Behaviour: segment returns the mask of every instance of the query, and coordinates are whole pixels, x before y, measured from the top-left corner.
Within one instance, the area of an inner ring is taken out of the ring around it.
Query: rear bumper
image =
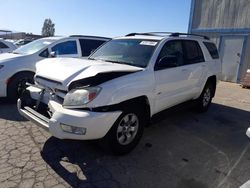
[[[53,113],[52,117],[49,119],[41,114],[30,108],[26,106],[22,107],[22,101],[19,99],[17,103],[18,110],[20,114],[34,123],[40,127],[48,131],[55,137],[62,139],[86,140],[100,139],[105,136],[115,122],[122,112],[121,111],[109,112],[93,112],[89,111],[79,110],[66,109],[62,107],[62,105],[54,101],[49,101],[48,105],[50,109]],[[65,125],[77,127],[86,129],[86,133],[83,135],[66,132],[62,129],[61,125]]]

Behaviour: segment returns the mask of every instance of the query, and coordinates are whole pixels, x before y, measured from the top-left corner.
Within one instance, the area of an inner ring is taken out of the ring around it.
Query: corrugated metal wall
[[[239,79],[245,73],[247,69],[250,69],[250,15],[250,0],[192,0],[190,23],[189,24],[189,32],[209,36],[215,43],[223,49],[220,39],[224,36],[248,36],[247,40],[242,51],[242,63],[239,70]]]
[[[212,29],[221,28],[250,28],[250,0],[195,0],[194,13],[192,23],[192,28],[195,29],[203,29],[214,28]]]

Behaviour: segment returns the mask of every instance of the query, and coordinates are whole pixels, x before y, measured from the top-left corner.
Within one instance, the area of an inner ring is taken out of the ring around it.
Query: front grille
[[[40,85],[45,88],[45,89],[52,97],[53,98],[58,100],[58,102],[63,103],[64,98],[68,91],[56,88],[58,87],[56,86],[60,87],[57,85],[64,85],[61,82],[53,80],[40,76],[36,76],[36,82]]]
[[[61,82],[50,79],[40,76],[37,76],[34,78],[38,79],[43,80],[47,82],[50,82],[54,84],[62,85],[62,83]]]

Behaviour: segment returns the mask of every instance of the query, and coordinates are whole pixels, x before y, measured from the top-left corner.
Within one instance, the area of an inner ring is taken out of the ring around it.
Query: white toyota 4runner
[[[70,139],[85,140],[102,139],[103,143],[114,153],[122,154],[131,151],[138,143],[143,133],[144,125],[158,112],[189,100],[195,100],[199,112],[207,110],[215,94],[216,86],[221,70],[221,62],[215,45],[207,37],[178,33],[134,33],[111,40],[100,47],[87,60],[70,58],[47,59],[38,63],[35,78],[35,85],[30,85],[18,101],[18,109],[23,116],[49,131],[55,137],[62,139]]]

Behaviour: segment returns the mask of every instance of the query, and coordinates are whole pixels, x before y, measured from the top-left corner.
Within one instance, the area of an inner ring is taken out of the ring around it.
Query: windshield
[[[13,53],[22,54],[27,54],[27,55],[35,53],[39,51],[53,42],[57,40],[55,39],[39,39],[37,40],[36,40],[25,45],[19,48],[14,51],[13,52]]]
[[[106,61],[115,63],[126,64],[139,67],[145,67],[147,66],[149,61],[158,42],[158,41],[149,40],[135,39],[119,39],[115,40],[112,40],[106,43],[89,57],[89,59]]]

